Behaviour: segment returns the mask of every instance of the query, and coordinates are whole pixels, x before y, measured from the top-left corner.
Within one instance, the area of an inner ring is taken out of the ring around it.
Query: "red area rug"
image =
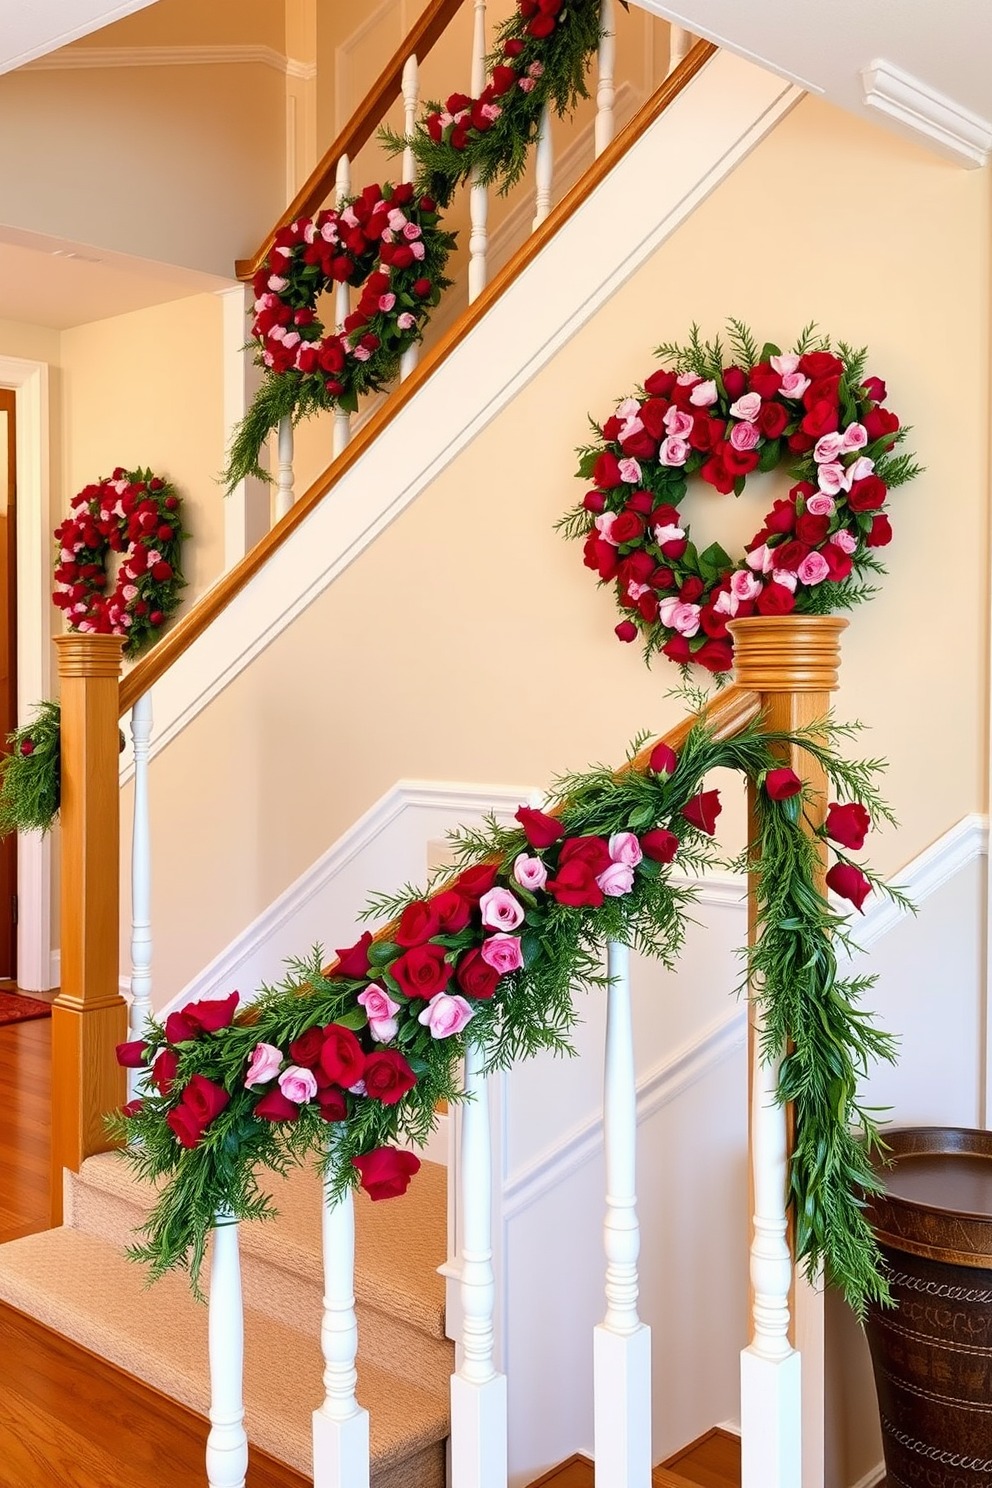
[[[51,1016],[51,1004],[24,995],[0,992],[0,1026]]]

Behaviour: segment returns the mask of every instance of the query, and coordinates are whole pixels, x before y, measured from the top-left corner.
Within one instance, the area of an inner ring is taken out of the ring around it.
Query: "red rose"
[[[474,866],[463,871],[452,886],[455,891],[470,901],[477,901],[494,886],[498,872],[498,864],[487,863]],[[517,813],[517,820],[521,819]]]
[[[714,639],[726,639],[730,636],[726,623],[727,616],[723,614],[717,614],[711,603],[701,608],[699,617],[700,625],[705,634]]]
[[[844,553],[835,543],[826,543],[820,552],[828,567],[827,580],[834,582],[841,582],[849,576],[853,567],[853,559],[851,555]]]
[[[239,992],[233,992],[225,998],[205,998],[189,1003],[181,1010],[180,1015],[195,1027],[197,1032],[207,1033],[219,1031],[232,1023],[239,1000]]]
[[[714,833],[716,820],[722,809],[718,789],[698,793],[682,809],[682,815],[691,824],[710,835]]]
[[[500,978],[498,972],[483,959],[479,948],[474,948],[463,955],[457,964],[456,977],[462,992],[468,997],[479,999],[488,999],[492,997]]]
[[[771,399],[781,388],[781,375],[775,371],[768,362],[760,362],[751,369],[749,376],[749,384],[750,390],[759,394],[762,399]]]
[[[593,471],[593,480],[598,488],[606,490],[615,488],[622,483],[617,457],[610,451],[603,451],[596,460]]]
[[[765,526],[770,532],[787,533],[793,530],[796,519],[796,507],[794,501],[780,499],[775,501],[772,511],[765,517]],[[808,490],[813,494],[813,487]]]
[[[826,351],[815,351],[802,354],[799,363],[799,370],[806,376],[812,379],[843,374],[845,364],[835,355]]]
[[[774,801],[782,801],[792,798],[802,791],[802,781],[792,769],[787,767],[780,767],[767,772],[765,779],[765,789],[770,799]]]
[[[762,403],[757,422],[761,432],[769,439],[777,439],[784,431],[789,420],[789,416],[786,410],[781,404],[773,402]]]
[[[712,639],[706,641],[697,651],[692,654],[692,660],[713,673],[721,672],[730,670],[733,665],[733,654],[732,647],[728,642]],[[739,606],[738,616],[743,618],[742,610]]]
[[[582,503],[583,507],[594,514],[598,514],[604,511],[606,504],[605,497],[603,493],[597,490],[591,490],[584,495]]]
[[[181,1099],[183,1104],[192,1112],[203,1129],[229,1104],[230,1096],[226,1090],[201,1074],[194,1074],[183,1090]]]
[[[802,561],[810,552],[809,546],[799,541],[791,541],[778,546],[773,549],[775,567],[792,572],[796,571]]]
[[[548,814],[522,805],[515,814],[515,819],[520,823],[530,847],[540,850],[546,848],[565,836],[565,831],[560,822]]]
[[[884,402],[887,395],[886,383],[881,379],[871,375],[863,381],[862,386],[870,400],[876,403]]]
[[[152,1066],[152,1079],[160,1094],[165,1096],[170,1093],[178,1071],[179,1058],[175,1051],[170,1049],[164,1049],[157,1056]]]
[[[424,298],[431,293],[432,285],[430,280],[422,277],[413,282],[412,288],[412,292],[420,298]]]
[[[596,882],[596,873],[587,862],[579,859],[560,865],[556,879],[548,879],[546,886],[548,892],[560,903],[574,907],[598,907],[603,903],[604,897],[603,891]]]
[[[680,665],[687,664],[692,660],[692,656],[688,640],[684,635],[675,634],[665,644],[662,648],[662,653]]]
[[[624,620],[614,627],[616,636],[621,642],[630,643],[636,639],[638,634],[638,629],[635,623],[629,620]]]
[[[396,943],[405,947],[420,945],[432,939],[439,931],[439,923],[436,911],[431,902],[422,900],[407,905],[402,912],[398,927],[393,936]]]
[[[797,538],[814,548],[824,541],[829,530],[830,520],[827,515],[816,515],[806,512],[798,517],[795,530]]]
[[[583,559],[584,565],[597,572],[603,582],[607,582],[616,576],[619,566],[618,549],[600,537],[594,530],[587,538],[583,550]]]
[[[874,548],[888,545],[892,538],[892,531],[888,515],[880,514],[874,517],[870,531],[865,540],[866,546]]]
[[[644,535],[645,528],[644,519],[635,512],[625,510],[616,517],[611,529],[611,535],[616,545],[632,543]]]
[[[825,834],[847,849],[857,851],[863,847],[867,833],[871,827],[871,818],[866,808],[860,802],[851,802],[842,805],[835,802],[829,805],[824,826]]]
[[[641,848],[645,856],[660,863],[670,863],[675,857],[679,844],[679,840],[670,830],[658,828],[645,833],[640,839]]]
[[[445,988],[454,968],[445,960],[446,952],[443,946],[428,944],[413,947],[391,965],[390,970],[404,995],[408,997],[429,999]]]
[[[379,1049],[367,1057],[363,1076],[369,1098],[376,1099],[387,1105],[396,1104],[406,1092],[413,1088],[416,1083],[416,1076],[405,1057],[396,1049]]]
[[[648,593],[640,596],[637,602],[637,609],[644,620],[652,624],[658,619],[659,603],[657,595]]]
[[[514,86],[517,79],[517,75],[513,68],[498,64],[494,69],[492,76],[492,85],[495,96],[501,96]]]
[[[462,895],[452,889],[447,889],[436,895],[431,901],[438,920],[439,933],[447,935],[457,935],[468,923],[470,916],[470,907]]]
[[[324,1042],[324,1030],[318,1027],[314,1027],[307,1030],[289,1044],[289,1058],[295,1064],[313,1070],[318,1069]]]
[[[641,404],[639,416],[646,430],[655,440],[659,441],[664,438],[667,432],[664,421],[669,407],[668,399],[662,398],[650,398]]]
[[[567,838],[559,851],[559,867],[569,862],[578,861],[586,863],[594,874],[602,873],[610,864],[611,856],[607,841],[598,835]]]
[[[730,494],[733,490],[735,477],[729,472],[724,463],[724,453],[730,446],[723,442],[714,448],[714,452],[701,468],[699,473],[703,479],[713,486],[720,494]]]
[[[556,25],[555,17],[548,15],[538,15],[528,25],[527,30],[530,35],[538,39],[542,39],[551,35]]]
[[[899,418],[890,411],[876,407],[868,411],[862,421],[868,435],[869,442],[872,443],[888,435],[896,434],[900,426]],[[891,444],[885,448],[892,448]]]
[[[829,399],[820,399],[814,403],[802,420],[800,427],[801,431],[815,442],[823,434],[836,431],[839,426],[839,413],[837,403]],[[790,448],[796,449],[790,438]]]
[[[324,1038],[319,1060],[320,1068],[327,1083],[349,1088],[361,1079],[364,1071],[365,1055],[354,1033],[340,1024],[330,1024],[323,1031]]]
[[[524,49],[524,43],[518,38],[510,38],[504,44],[503,50],[505,55],[512,58],[520,55]]]
[[[255,1116],[275,1122],[294,1121],[299,1117],[302,1109],[301,1105],[289,1100],[278,1086],[274,1086],[262,1096],[255,1106],[253,1112]]]
[[[649,758],[649,767],[654,773],[670,776],[675,772],[678,762],[677,754],[663,739],[655,745]]]
[[[317,1097],[320,1115],[326,1122],[333,1122],[346,1119],[348,1112],[348,1106],[346,1097],[343,1091],[336,1087],[319,1087]]]
[[[165,1036],[170,1043],[177,1044],[189,1041],[197,1037],[199,1030],[198,1026],[185,1016],[185,1012],[177,1011],[168,1016],[165,1023]]]
[[[203,1129],[188,1106],[181,1104],[167,1113],[166,1119],[167,1124],[176,1136],[183,1147],[192,1149],[197,1146],[203,1133]]]
[[[747,387],[747,379],[743,370],[734,365],[723,370],[722,377],[725,390],[729,399],[734,401],[743,395]]]
[[[361,1186],[373,1201],[399,1196],[406,1192],[411,1178],[420,1170],[420,1159],[410,1152],[388,1147],[382,1147],[351,1159],[361,1175]]]
[[[728,443],[723,446],[722,455],[724,466],[728,474],[735,478],[739,476],[748,474],[756,469],[760,460],[760,454],[757,449],[747,450],[738,450]]]
[[[862,904],[871,891],[871,887],[861,870],[853,865],[839,862],[833,865],[826,875],[826,883],[837,895],[850,901],[863,914]]]
[[[449,96],[446,105],[447,113],[456,114],[467,108],[469,108],[473,100],[467,95],[456,92]]]
[[[878,509],[884,504],[887,494],[887,486],[875,473],[854,481],[848,494],[848,503],[851,509],[858,512]]]
[[[637,490],[627,499],[625,510],[647,516],[652,512],[655,499],[650,491],[643,490]]]
[[[120,1109],[121,1116],[128,1118],[132,1118],[140,1113],[144,1104],[143,1100],[139,1098],[135,1098],[123,1105]]]
[[[786,586],[774,581],[767,585],[757,597],[756,602],[756,609],[759,614],[766,615],[781,615],[791,613],[795,607],[795,596]]]
[[[156,535],[156,540],[162,543],[166,543],[172,540],[174,536],[174,532],[171,527],[164,525],[158,528]]]
[[[676,383],[676,372],[661,369],[647,377],[643,389],[652,397],[669,397]]]
[[[371,932],[365,931],[357,943],[350,948],[336,950],[337,962],[331,974],[357,979],[367,977],[369,970],[368,951],[373,939]]]
[[[816,402],[827,401],[833,403],[839,403],[839,397],[840,377],[834,376],[817,379],[812,382],[803,395],[803,404],[807,410],[812,408]]]
[[[688,436],[688,442],[692,448],[704,452],[712,449],[721,441],[725,428],[724,421],[708,416],[704,416],[697,414]]]
[[[147,1041],[131,1041],[117,1044],[115,1051],[117,1061],[119,1065],[125,1068],[144,1068],[147,1064],[146,1054],[148,1049]]]
[[[633,433],[621,441],[621,447],[626,456],[649,460],[654,458],[658,451],[658,441],[652,437],[646,428]]]
[[[693,603],[700,598],[704,590],[703,580],[695,576],[689,576],[683,583],[680,589],[679,597],[682,602]]]

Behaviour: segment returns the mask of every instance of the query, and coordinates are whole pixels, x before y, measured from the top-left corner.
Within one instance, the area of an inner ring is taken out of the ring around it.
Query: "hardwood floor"
[[[0,1304],[0,1488],[204,1488],[204,1451],[208,1422],[16,1311]],[[0,1026],[0,1243],[48,1228],[51,1019]],[[309,1480],[252,1448],[247,1488],[309,1488]]]

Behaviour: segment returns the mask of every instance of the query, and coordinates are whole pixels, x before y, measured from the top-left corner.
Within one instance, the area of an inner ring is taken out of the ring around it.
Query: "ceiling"
[[[147,6],[152,0],[82,0],[0,0],[0,72],[8,71]]]
[[[851,112],[897,130],[966,165],[984,164],[992,145],[992,9],[987,0],[746,0],[635,0],[642,6],[763,65]],[[868,102],[863,72],[881,61],[889,65],[871,81],[875,101]]]
[[[211,292],[231,287],[235,281],[83,245],[0,227],[0,320],[15,321],[61,330],[204,292]]]

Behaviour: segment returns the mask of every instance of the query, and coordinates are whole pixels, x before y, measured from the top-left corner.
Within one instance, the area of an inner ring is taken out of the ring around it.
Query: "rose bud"
[[[649,761],[650,769],[656,773],[671,776],[675,772],[678,762],[677,756],[672,748],[665,741],[661,741],[653,748]]]
[[[710,835],[714,835],[716,819],[722,810],[718,789],[698,793],[682,809],[682,816],[691,824]]]
[[[853,865],[845,863],[835,863],[826,875],[827,886],[837,895],[850,901],[863,914],[862,904],[871,891],[871,886],[862,871]]]
[[[863,847],[867,833],[872,825],[869,813],[861,803],[853,802],[842,805],[833,802],[829,805],[824,825],[824,831],[827,836],[849,850],[858,851]]]
[[[538,850],[549,847],[565,835],[564,828],[557,819],[541,811],[521,805],[515,814],[515,819],[520,823],[529,844]]]
[[[787,767],[769,770],[766,775],[764,785],[769,798],[775,801],[783,801],[798,795],[802,789],[802,781],[792,769]]]
[[[637,627],[631,620],[624,620],[615,627],[615,634],[620,641],[627,643],[633,642],[637,636]]]
[[[26,738],[21,741],[19,748],[21,755],[26,757],[33,753],[35,749],[35,745],[32,739]]]
[[[372,1200],[380,1200],[401,1195],[405,1192],[412,1177],[420,1170],[421,1162],[412,1152],[386,1147],[382,1147],[353,1158],[352,1162],[361,1175],[361,1185]]]
[[[115,1051],[118,1064],[125,1068],[144,1068],[147,1063],[147,1056],[148,1044],[144,1041],[130,1041],[117,1044]]]
[[[657,862],[664,863],[670,863],[674,858],[679,845],[679,839],[670,830],[658,828],[644,834],[640,839],[640,845],[645,856]]]

